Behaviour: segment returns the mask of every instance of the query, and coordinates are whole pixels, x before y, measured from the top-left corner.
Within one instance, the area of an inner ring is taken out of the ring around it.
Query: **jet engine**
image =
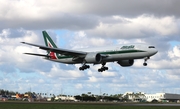
[[[132,66],[134,64],[134,60],[123,60],[116,62],[123,67],[124,67]]]
[[[100,54],[96,53],[88,53],[85,58],[85,61],[88,63],[100,63],[102,60],[102,56]]]

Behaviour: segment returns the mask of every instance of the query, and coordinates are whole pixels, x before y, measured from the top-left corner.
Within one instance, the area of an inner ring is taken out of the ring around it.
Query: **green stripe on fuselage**
[[[137,50],[125,50],[121,51],[111,51],[103,52],[99,52],[99,54],[118,54],[131,53],[145,52],[147,51]],[[73,58],[72,56],[68,56],[62,55],[64,56],[59,55],[58,58],[58,59],[62,59]]]
[[[146,51],[138,50],[124,50],[122,51],[110,51],[104,52],[100,52],[100,54],[118,54],[131,53],[141,52],[145,52]]]

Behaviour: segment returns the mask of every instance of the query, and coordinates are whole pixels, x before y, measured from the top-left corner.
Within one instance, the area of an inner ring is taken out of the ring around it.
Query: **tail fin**
[[[46,31],[42,31],[42,33],[44,38],[45,44],[47,47],[56,48],[58,47],[56,45]],[[57,53],[51,52],[52,51],[47,51],[49,55],[51,58],[52,59],[57,59]]]
[[[56,44],[55,44],[51,38],[46,31],[42,31],[44,39],[46,46],[53,48],[57,48]]]

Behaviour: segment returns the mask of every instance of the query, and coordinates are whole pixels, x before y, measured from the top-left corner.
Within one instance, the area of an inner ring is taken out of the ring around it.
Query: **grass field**
[[[178,106],[134,106],[126,104],[121,104],[123,103],[118,104],[113,103],[109,104],[101,103],[47,103],[49,102],[45,103],[41,103],[33,102],[35,103],[21,102],[0,102],[0,109],[180,109],[180,107]]]

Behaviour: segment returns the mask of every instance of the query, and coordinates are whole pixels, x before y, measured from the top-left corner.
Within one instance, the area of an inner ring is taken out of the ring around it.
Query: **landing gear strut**
[[[98,68],[98,72],[102,72],[109,69],[107,68],[109,67],[105,67],[106,63],[102,63],[102,66],[99,70]]]
[[[143,65],[146,66],[147,66],[147,63],[146,63],[149,58],[150,60],[150,57],[146,57],[144,60],[144,61]]]

